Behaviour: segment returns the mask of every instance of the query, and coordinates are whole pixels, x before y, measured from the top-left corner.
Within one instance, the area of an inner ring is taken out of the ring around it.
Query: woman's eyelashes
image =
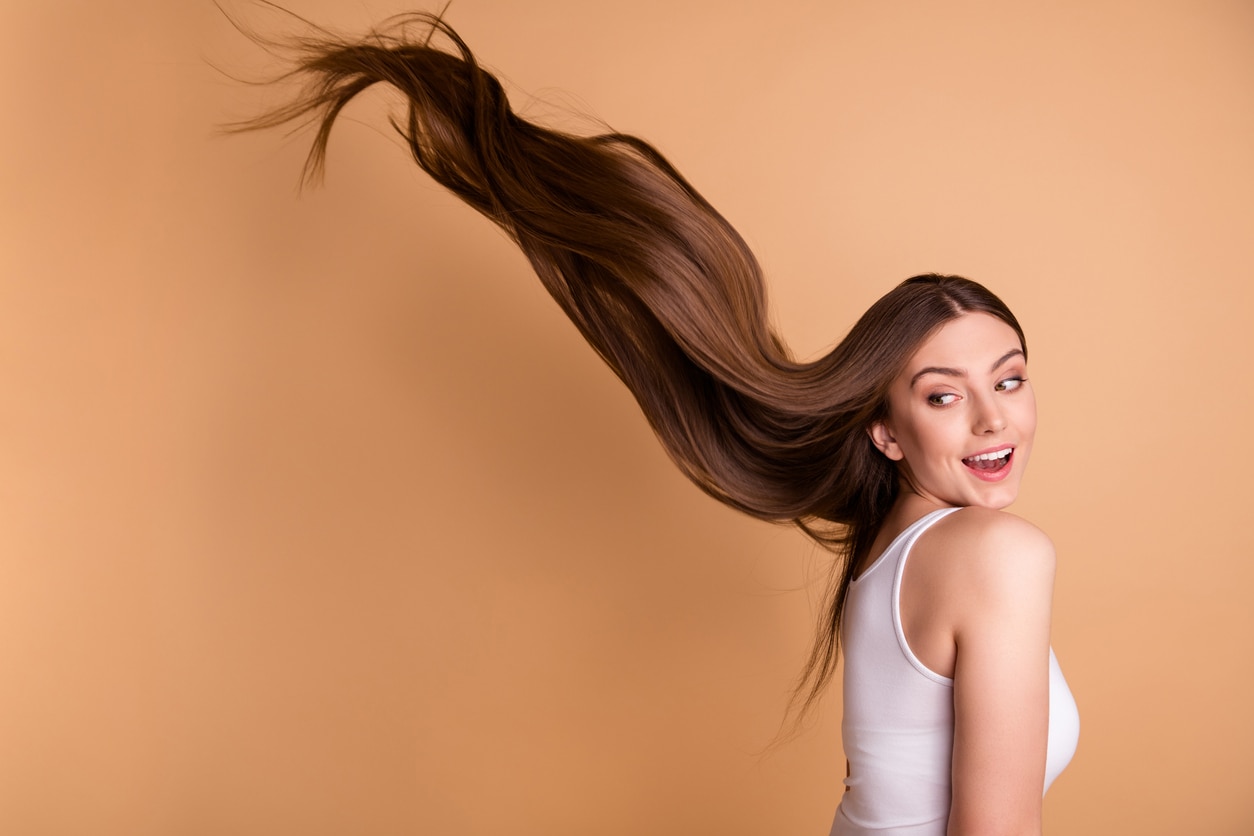
[[[932,392],[927,397],[928,404],[935,407],[945,407],[956,403],[960,398],[959,394],[952,392]],[[1019,375],[1015,375],[998,381],[994,386],[994,391],[1001,392],[1012,392],[1021,388],[1027,381],[1026,377]]]

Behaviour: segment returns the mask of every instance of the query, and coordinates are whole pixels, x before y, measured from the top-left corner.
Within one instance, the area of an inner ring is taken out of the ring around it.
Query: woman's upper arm
[[[955,717],[949,836],[1039,834],[1048,731],[1049,697],[1049,640],[1055,554],[1049,539],[1031,524],[1007,514],[983,515],[975,521],[976,527],[952,577],[962,604],[955,625],[954,711]]]

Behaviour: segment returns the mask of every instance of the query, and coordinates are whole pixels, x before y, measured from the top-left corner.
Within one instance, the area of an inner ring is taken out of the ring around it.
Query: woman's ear
[[[901,461],[905,457],[891,430],[884,421],[876,421],[868,427],[867,431],[873,443],[890,461]]]

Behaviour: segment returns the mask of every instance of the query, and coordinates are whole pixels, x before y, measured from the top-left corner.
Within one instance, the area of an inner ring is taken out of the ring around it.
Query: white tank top
[[[912,524],[850,585],[841,624],[844,661],[844,709],[842,737],[851,772],[845,783],[851,790],[841,798],[831,836],[945,836],[949,811],[953,731],[953,680],[929,670],[914,654],[907,644],[900,618],[900,587],[908,555],[915,541],[932,524],[958,508],[935,510]],[[1076,705],[1051,648],[1050,652],[1049,719],[1045,790],[1071,760],[1078,739],[1079,721]]]

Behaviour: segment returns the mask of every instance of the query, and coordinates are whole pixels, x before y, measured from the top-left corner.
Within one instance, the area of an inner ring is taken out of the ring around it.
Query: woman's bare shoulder
[[[1056,558],[1053,542],[1041,529],[1024,519],[1008,512],[969,506],[948,515],[936,524],[920,544],[927,551],[943,561],[947,576],[967,588],[991,585],[999,587],[1027,584],[1034,586],[1047,579],[1052,587]]]
[[[1029,548],[1052,547],[1052,543],[1045,532],[1032,523],[1016,515],[1006,511],[972,506],[961,508],[945,517],[933,527],[936,531],[946,537],[967,542],[975,546],[983,544],[1001,544],[1005,541],[1021,541]]]

